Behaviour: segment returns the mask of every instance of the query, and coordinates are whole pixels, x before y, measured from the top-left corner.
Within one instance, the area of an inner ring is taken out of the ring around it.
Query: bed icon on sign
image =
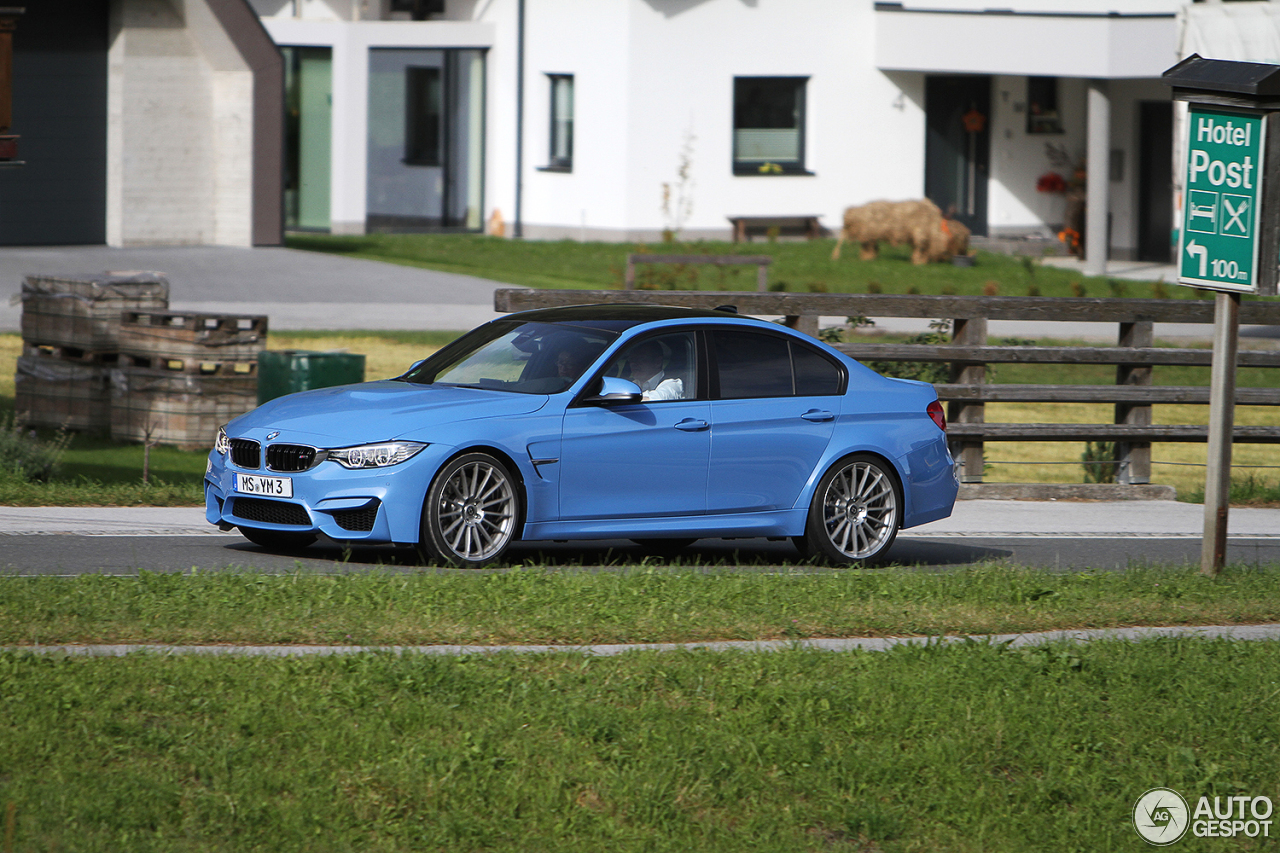
[[[1200,233],[1213,234],[1218,233],[1218,209],[1219,193],[1211,191],[1190,190],[1188,194],[1187,230]]]

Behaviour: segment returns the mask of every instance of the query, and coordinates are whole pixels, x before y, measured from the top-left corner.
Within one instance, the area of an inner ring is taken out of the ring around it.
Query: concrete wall
[[[253,203],[253,75],[203,0],[116,0],[111,7],[108,90],[107,243],[113,245],[217,244],[251,246]]]

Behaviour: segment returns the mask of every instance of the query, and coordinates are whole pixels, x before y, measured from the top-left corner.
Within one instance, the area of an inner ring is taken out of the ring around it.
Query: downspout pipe
[[[523,238],[522,215],[523,152],[524,87],[525,0],[517,0],[517,46],[516,53],[517,69],[516,92],[517,101],[516,108],[516,163],[514,220],[512,236],[517,239]]]

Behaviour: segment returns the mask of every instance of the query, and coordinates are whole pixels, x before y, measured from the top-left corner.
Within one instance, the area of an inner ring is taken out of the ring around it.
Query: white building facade
[[[1270,2],[1189,4],[1180,0],[1014,0],[997,12],[974,0],[494,0],[249,0],[285,56],[288,96],[286,224],[348,235],[380,230],[495,230],[526,238],[649,241],[675,230],[684,238],[728,238],[731,217],[817,216],[834,231],[845,207],[873,200],[929,197],[982,235],[1052,237],[1068,222],[1071,197],[1087,193],[1091,263],[1107,245],[1111,257],[1168,260],[1173,224],[1173,103],[1159,75],[1196,47],[1206,56],[1253,24],[1234,21],[1244,6],[1266,16],[1280,7]],[[1236,51],[1255,61],[1274,47],[1264,41]]]

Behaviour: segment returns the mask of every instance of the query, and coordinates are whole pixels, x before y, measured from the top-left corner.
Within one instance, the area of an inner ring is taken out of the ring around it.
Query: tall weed
[[[27,482],[47,482],[56,475],[70,440],[69,433],[60,430],[50,442],[42,442],[34,430],[28,430],[19,424],[15,415],[0,419],[0,480]]]

